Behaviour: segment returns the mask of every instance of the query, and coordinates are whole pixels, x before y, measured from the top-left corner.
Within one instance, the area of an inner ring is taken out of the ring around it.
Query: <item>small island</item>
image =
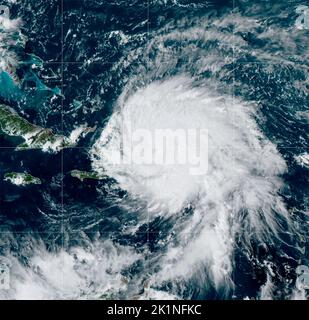
[[[90,172],[77,170],[73,170],[70,172],[72,177],[78,178],[80,181],[84,181],[84,179],[91,179],[100,180],[104,178],[104,175],[103,177],[98,174],[94,172]]]
[[[37,185],[41,184],[41,180],[39,178],[35,177],[28,173],[23,173],[13,172],[9,172],[11,173],[6,173],[3,180],[11,182],[13,184],[20,186],[24,186],[32,184],[36,184]]]

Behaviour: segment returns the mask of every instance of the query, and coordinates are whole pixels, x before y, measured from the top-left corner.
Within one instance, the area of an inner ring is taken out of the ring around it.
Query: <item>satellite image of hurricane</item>
[[[309,3],[304,0],[56,0],[0,0],[0,300],[75,300],[307,300],[309,296],[309,138]]]

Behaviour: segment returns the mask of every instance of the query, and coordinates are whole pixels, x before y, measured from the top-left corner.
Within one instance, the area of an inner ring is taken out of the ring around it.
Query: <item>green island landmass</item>
[[[69,137],[53,133],[51,129],[47,129],[33,124],[28,121],[19,115],[11,108],[0,103],[0,133],[10,136],[23,138],[24,142],[17,146],[15,150],[38,149],[49,152],[56,152],[64,148],[73,147],[78,142],[79,137],[95,130],[95,128],[90,128],[83,126],[73,130]],[[5,174],[5,180],[18,185],[37,184],[41,183],[40,179],[34,177],[27,173],[19,173],[13,172]],[[99,180],[105,178],[95,172],[91,172],[76,170],[71,171],[71,176],[78,178],[81,182],[85,179],[92,179]]]
[[[4,180],[7,181],[11,182],[11,183],[16,185],[23,186],[31,184],[41,184],[41,180],[39,178],[35,177],[28,173],[12,172],[8,173],[6,173],[4,177]]]
[[[81,127],[74,130],[69,137],[53,133],[51,129],[47,129],[33,124],[28,121],[19,115],[11,108],[0,103],[0,132],[10,136],[19,137],[23,138],[25,141],[16,147],[16,150],[31,149],[41,149],[48,152],[56,152],[64,148],[73,147],[78,141],[81,135],[85,135],[89,132],[93,132],[96,128]]]
[[[90,172],[77,170],[73,170],[70,172],[72,177],[78,178],[79,180],[84,181],[84,179],[92,179],[99,180],[104,178],[104,176],[102,176],[94,172]]]

